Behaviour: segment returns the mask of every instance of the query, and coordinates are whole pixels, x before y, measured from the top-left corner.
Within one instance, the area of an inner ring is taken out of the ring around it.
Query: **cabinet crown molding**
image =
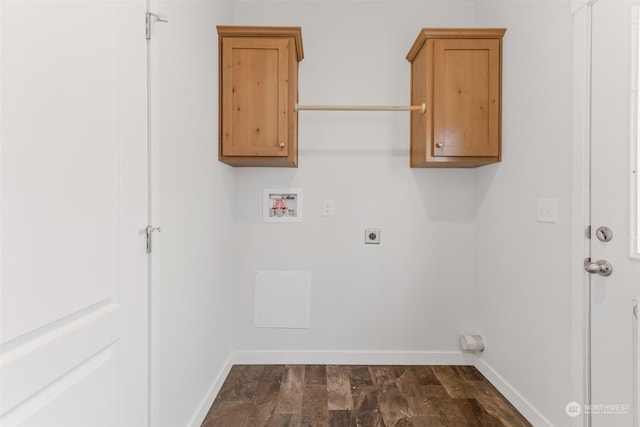
[[[262,38],[269,37],[277,38],[290,37],[294,37],[297,57],[297,62],[301,61],[304,57],[302,38],[301,27],[297,26],[293,27],[283,26],[217,26],[218,35],[221,37],[258,37]]]
[[[427,39],[432,39],[445,38],[443,39],[468,38],[476,39],[483,38],[496,38],[501,39],[506,32],[506,28],[423,28],[420,32],[414,43],[407,54],[406,59],[410,62],[412,62],[424,43],[425,43]]]

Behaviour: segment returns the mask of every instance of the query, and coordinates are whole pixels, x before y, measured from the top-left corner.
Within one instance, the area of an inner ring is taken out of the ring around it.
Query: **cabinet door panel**
[[[499,144],[500,61],[499,52],[499,39],[442,39],[434,41],[434,100],[434,156],[498,156]]]
[[[222,92],[223,100],[223,156],[287,156],[289,144],[288,137],[288,85],[289,73],[288,69],[289,41],[259,38],[224,38],[223,45]]]

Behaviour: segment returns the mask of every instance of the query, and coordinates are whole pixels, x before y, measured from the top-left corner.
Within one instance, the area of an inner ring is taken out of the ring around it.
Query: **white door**
[[[599,0],[592,8],[591,185],[591,219],[592,231],[590,247],[592,261],[605,260],[612,265],[612,275],[589,274],[591,293],[591,407],[585,408],[591,414],[593,427],[633,426],[636,421],[637,401],[636,391],[638,378],[635,366],[637,359],[636,326],[637,320],[634,314],[634,300],[640,296],[640,263],[635,232],[633,183],[638,177],[632,154],[634,150],[632,140],[635,134],[636,119],[632,117],[634,92],[637,87],[637,71],[633,72],[633,58],[638,56],[631,49],[638,49],[637,19],[633,1]],[[607,242],[606,231],[600,227],[608,227],[612,233],[611,240]]]
[[[1,203],[0,424],[4,427],[17,425],[54,427],[119,426],[141,427],[147,424],[148,288],[144,229],[147,219],[146,77],[146,41],[144,35],[145,1],[0,1],[1,72]]]

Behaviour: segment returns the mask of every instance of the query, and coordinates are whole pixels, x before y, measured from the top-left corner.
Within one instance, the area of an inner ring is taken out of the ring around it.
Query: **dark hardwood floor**
[[[235,365],[231,370],[201,427],[314,426],[354,427],[463,426],[532,426],[473,366],[357,366],[335,365]]]

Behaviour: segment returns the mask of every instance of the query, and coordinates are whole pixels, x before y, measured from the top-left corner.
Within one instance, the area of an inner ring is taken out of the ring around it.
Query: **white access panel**
[[[311,272],[307,271],[257,271],[255,275],[255,292],[254,323],[255,327],[272,328],[310,328],[311,318]]]

